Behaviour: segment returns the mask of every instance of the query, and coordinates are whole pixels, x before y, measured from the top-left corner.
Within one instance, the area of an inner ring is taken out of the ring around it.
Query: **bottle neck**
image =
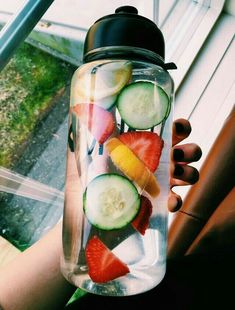
[[[145,61],[162,66],[164,66],[164,61],[162,57],[155,53],[151,51],[141,48],[125,46],[111,46],[109,47],[104,47],[95,49],[85,54],[83,59],[84,63],[90,62],[96,60],[108,58],[111,59],[115,58],[122,59],[127,59],[134,60]]]
[[[126,46],[107,46],[109,47],[105,47],[94,49],[90,51],[84,55],[83,62],[85,63],[97,60],[109,58],[107,59],[126,59],[144,61],[154,64],[155,64],[161,67],[165,70],[172,70],[177,69],[177,67],[174,62],[166,63],[165,63],[163,58],[159,55],[149,50],[142,48]]]

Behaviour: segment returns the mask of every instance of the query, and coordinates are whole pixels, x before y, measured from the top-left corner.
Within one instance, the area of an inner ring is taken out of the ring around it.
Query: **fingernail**
[[[183,175],[184,171],[183,167],[180,165],[175,165],[174,176],[178,177]]]
[[[196,168],[193,172],[190,182],[192,183],[190,184],[195,184],[199,179],[200,175],[198,170]]]
[[[176,132],[179,134],[183,133],[185,131],[184,126],[180,123],[176,122],[175,124]]]
[[[173,209],[173,213],[174,211],[178,211],[181,207],[182,205],[182,201],[179,199],[177,199],[177,201]]]
[[[174,149],[173,153],[173,157],[175,161],[178,161],[183,160],[184,156],[184,151],[181,149]]]

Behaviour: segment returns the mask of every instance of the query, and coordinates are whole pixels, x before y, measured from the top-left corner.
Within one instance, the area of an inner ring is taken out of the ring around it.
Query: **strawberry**
[[[104,283],[113,280],[130,272],[128,266],[124,263],[108,249],[102,241],[96,236],[94,236],[89,240],[85,251],[86,255],[87,264],[88,264],[89,275],[92,280],[97,283]]]
[[[98,106],[94,104],[86,104],[82,103],[76,105],[72,107],[72,111],[78,116],[81,122],[87,126],[89,130],[95,138],[100,144],[103,144],[113,132],[114,130],[115,123],[114,118],[112,114],[101,107]]]
[[[119,136],[119,140],[130,148],[133,153],[148,167],[151,172],[154,172],[157,168],[158,167],[161,154],[164,143],[164,142],[159,136],[157,133],[141,131],[138,131],[134,132],[128,132],[124,133]]]
[[[143,196],[141,196],[141,204],[140,211],[132,222],[132,226],[143,235],[145,234],[145,232],[149,225],[149,220],[152,213],[152,205],[150,201],[147,197]]]

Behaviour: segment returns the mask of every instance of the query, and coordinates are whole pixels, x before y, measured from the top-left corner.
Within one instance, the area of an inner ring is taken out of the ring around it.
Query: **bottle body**
[[[167,204],[169,189],[169,170],[172,128],[173,83],[168,73],[159,66],[142,61],[119,59],[106,59],[90,62],[81,66],[75,73],[72,81],[71,94],[66,180],[63,225],[63,256],[61,262],[61,268],[65,277],[75,285],[87,291],[97,294],[113,296],[122,296],[138,294],[156,286],[164,277],[166,264],[167,222]]]

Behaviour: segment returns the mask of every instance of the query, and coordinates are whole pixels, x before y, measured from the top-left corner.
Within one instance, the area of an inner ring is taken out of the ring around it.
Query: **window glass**
[[[19,242],[28,244],[37,238],[60,218],[62,211],[67,137],[68,127],[67,120],[69,96],[69,86],[72,74],[75,69],[72,65],[46,54],[42,56],[38,50],[31,47],[22,47],[19,52],[25,51],[33,58],[25,57],[14,57],[7,70],[15,66],[14,72],[6,71],[0,75],[0,122],[5,125],[0,128],[1,142],[0,159],[10,146],[12,155],[18,160],[9,162],[8,158],[0,163],[5,168],[0,170],[0,205],[0,233],[11,239],[17,240],[17,235],[13,232],[18,230],[14,223],[19,223],[21,215],[23,222],[28,211],[30,215],[29,223],[36,223],[35,226],[22,222],[21,226],[34,227],[35,233],[28,241],[24,240]],[[145,1],[128,0],[103,1],[87,0],[55,0],[42,19],[48,21],[51,26],[39,25],[36,31],[31,34],[31,43],[39,42],[41,48],[50,43],[48,51],[64,59],[72,60],[66,55],[70,48],[61,49],[60,43],[64,40],[69,42],[73,56],[74,64],[80,60],[85,33],[92,23],[100,17],[114,12],[116,8],[122,5],[132,5],[138,8],[140,14],[152,19],[162,29],[166,43],[166,61],[175,61],[179,69],[172,73],[179,95],[176,99],[176,112],[185,111],[188,116],[195,107],[180,99],[188,97],[182,86],[189,89],[188,84],[182,82],[218,18],[224,5],[224,0],[202,0],[198,1],[188,0],[167,0],[163,1],[151,0]],[[0,24],[10,18],[10,13],[14,13],[26,1],[20,0],[0,1]],[[18,144],[14,144],[19,134],[27,130],[28,134],[25,139]],[[37,109],[33,109],[39,101],[43,104]],[[12,79],[12,83],[7,84],[7,78]],[[23,86],[22,81],[28,88],[27,92]],[[58,195],[59,202],[52,197]],[[22,175],[23,179],[18,179],[18,174]],[[192,86],[189,76],[187,82]],[[11,173],[6,176],[7,168]],[[44,95],[40,98],[43,87]],[[21,107],[18,111],[16,103]],[[47,40],[53,37],[55,41]],[[201,97],[198,92],[195,96]]]
[[[114,13],[116,8],[123,5],[131,5],[136,7],[139,11],[139,13],[152,18],[153,10],[153,1],[151,0],[147,2],[132,0],[121,0],[109,1],[107,0],[103,1],[85,0],[87,1],[79,0],[70,0],[68,6],[68,2],[63,0],[56,0],[49,9],[44,18],[52,21],[80,27],[84,29],[88,29],[96,20],[105,15]]]
[[[3,12],[9,13],[13,13],[17,12],[18,9],[25,3],[26,3],[26,0],[10,0],[6,1],[1,1],[0,6],[0,11]]]

